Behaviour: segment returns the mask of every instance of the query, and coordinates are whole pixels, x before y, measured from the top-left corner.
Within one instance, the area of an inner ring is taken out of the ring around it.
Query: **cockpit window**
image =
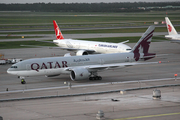
[[[17,66],[11,66],[11,68],[17,68]]]
[[[127,51],[131,51],[131,49],[126,49]]]

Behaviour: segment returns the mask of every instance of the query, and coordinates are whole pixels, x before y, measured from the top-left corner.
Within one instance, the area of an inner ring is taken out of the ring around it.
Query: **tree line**
[[[37,3],[29,4],[31,3],[21,4],[0,4],[0,11],[23,11],[42,12],[126,12],[147,11],[151,9],[146,9],[144,10],[138,8],[140,7],[156,7],[154,10],[158,9],[157,7],[171,6],[180,6],[180,2],[136,2],[132,3],[128,2],[125,2],[121,3]],[[167,9],[180,9],[180,8],[165,8],[162,10]],[[161,10],[160,8],[159,10]]]

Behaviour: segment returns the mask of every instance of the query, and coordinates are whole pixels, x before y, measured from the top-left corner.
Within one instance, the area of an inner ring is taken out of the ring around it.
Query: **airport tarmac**
[[[99,38],[114,37],[125,37],[129,36],[127,37],[132,36],[130,37],[135,36],[140,36],[144,33],[91,33],[87,34],[63,34],[64,38],[69,39],[76,39],[91,38]],[[31,34],[33,35],[25,34],[12,35],[14,34],[10,35],[13,36],[23,36],[26,38],[19,39],[20,38],[16,39],[0,39],[0,42],[15,41],[24,41],[37,40],[41,41],[39,40],[52,40],[56,39],[55,36],[55,34]],[[166,35],[169,33],[165,32],[156,32],[155,31],[154,36]],[[27,38],[25,37],[28,36],[35,36],[38,38]],[[0,36],[7,36],[7,34],[0,34]]]
[[[173,78],[175,73],[179,74],[180,56],[180,51],[177,49],[180,48],[179,44],[167,42],[168,41],[164,42],[154,42],[150,44],[152,44],[150,47],[150,52],[155,53],[156,53],[161,56],[145,62],[158,61],[162,61],[162,64],[141,65],[129,67],[121,69],[99,72],[99,75],[101,75],[103,79],[102,81],[88,81],[90,80],[79,82],[72,82],[73,85],[90,84],[106,82],[132,81],[139,80],[157,79],[166,78]],[[38,48],[27,48],[25,49],[1,49],[0,52],[4,54],[6,59],[7,58],[20,58],[25,59],[34,58],[45,57],[62,56],[66,53],[69,51],[67,51],[58,49]],[[69,75],[59,75],[61,76],[54,77],[50,77],[48,78],[43,76],[33,77],[27,77],[26,79],[27,85],[26,83],[26,88],[32,88],[30,89],[38,88],[55,87],[60,86],[64,86],[64,82],[67,81],[71,81]],[[20,84],[20,79],[17,78],[17,76],[10,75],[6,73],[7,69],[12,66],[10,65],[1,65],[0,74],[1,72],[0,79],[0,92],[6,90],[7,87],[10,90],[15,90],[24,89],[25,86]],[[136,43],[128,43],[129,46],[133,47]],[[70,54],[74,55],[74,52]],[[167,55],[161,55],[163,54],[169,54]]]
[[[52,120],[60,119],[65,120],[77,119],[82,120],[86,119],[91,120],[95,119],[98,110],[103,110],[105,113],[105,119],[118,119],[122,118],[127,119],[178,119],[180,118],[180,104],[179,87],[160,88],[164,95],[163,95],[161,100],[152,100],[152,89],[143,90],[135,91],[128,91],[126,95],[121,95],[118,93],[82,96],[57,98],[46,99],[4,102],[0,102],[0,116],[10,120],[16,119],[21,120],[27,120],[31,119],[36,120]],[[23,97],[22,92],[22,90],[40,89],[47,88],[68,86],[63,83],[66,81],[71,81],[71,82],[72,86],[83,85],[97,84],[115,82],[136,81],[136,88],[145,84],[143,83],[141,84],[137,82],[139,81],[159,79],[165,79],[169,78],[170,84],[174,84],[174,75],[176,72],[179,76],[180,67],[179,69],[180,61],[180,45],[175,43],[171,43],[168,41],[163,42],[152,42],[150,48],[150,52],[156,53],[161,55],[157,57],[149,61],[162,61],[162,64],[141,65],[129,67],[122,69],[107,71],[100,72],[99,75],[101,75],[103,79],[100,81],[89,81],[75,82],[70,80],[69,75],[61,75],[56,77],[48,78],[43,76],[26,78],[27,84],[23,85],[20,84],[20,80],[15,76],[6,74],[6,70],[12,65],[0,65],[0,92],[6,92],[7,88],[9,92],[14,91],[21,90],[21,92],[13,93],[4,93],[0,94],[1,99],[11,98],[13,95]],[[58,49],[38,48],[28,48],[26,49],[1,49],[0,52],[1,53],[5,54],[5,58],[20,58],[24,59],[42,57],[61,56],[68,52],[63,50]],[[41,95],[51,95],[51,90],[38,90],[38,92],[27,92],[23,93],[26,97],[36,94]],[[71,94],[75,91],[83,92],[89,89],[87,87],[80,87],[68,90],[67,87],[63,93],[67,93]],[[92,88],[90,88],[98,92],[102,88],[106,90],[106,87],[97,85]],[[125,88],[131,84],[121,84],[121,88],[117,89]],[[108,90],[115,89],[113,85],[108,86]],[[110,100],[113,98],[120,100],[119,102],[114,102]],[[56,94],[60,95],[62,93],[55,91],[52,95]],[[135,43],[128,43],[129,46],[133,47]],[[147,85],[157,85],[153,82]],[[166,82],[161,81],[163,85]],[[179,83],[178,79],[176,83]],[[167,55],[162,55],[163,54],[169,54]],[[160,85],[161,83],[157,84]]]
[[[97,112],[100,110],[104,112],[103,120],[119,120],[132,119],[130,120],[136,119],[141,120],[139,119],[154,120],[168,120],[172,119],[175,120],[179,120],[180,116],[180,86],[176,87],[168,87],[158,88],[161,92],[161,99],[153,99],[153,89],[136,90],[124,92],[124,94],[120,94],[120,92],[116,92],[103,94],[83,95],[79,96],[61,97],[41,99],[27,100],[23,100],[4,102],[0,102],[0,115],[6,120],[66,120],[95,120]],[[82,87],[69,89],[57,89],[54,91],[56,95],[58,91],[60,95],[63,91],[67,94],[68,93],[72,94],[77,91],[82,92],[86,92],[89,90],[99,91],[101,89],[119,88],[134,87],[134,83],[129,83],[127,84],[111,85],[86,87]],[[2,96],[9,96],[13,95],[17,97],[28,96],[34,95],[38,93],[35,92],[23,92],[25,93],[19,92],[21,93],[9,94],[0,94]],[[50,92],[45,90],[46,91],[37,92],[42,96],[47,96]],[[143,83],[143,85],[152,85],[152,82],[147,83],[149,84]],[[164,84],[164,81],[162,82],[159,84]],[[179,83],[180,80],[175,81]]]

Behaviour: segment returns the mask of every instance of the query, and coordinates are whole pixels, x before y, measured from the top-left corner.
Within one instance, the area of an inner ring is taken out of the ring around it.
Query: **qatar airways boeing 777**
[[[23,84],[26,82],[24,81],[25,77],[36,76],[44,75],[47,76],[56,76],[62,74],[69,74],[72,81],[80,81],[85,79],[94,80],[100,80],[103,78],[100,76],[98,76],[97,72],[103,70],[119,68],[141,64],[151,64],[155,62],[137,62],[140,61],[144,61],[155,57],[155,53],[150,53],[148,52],[153,34],[155,28],[154,26],[150,26],[142,36],[130,52],[126,53],[122,53],[100,54],[92,55],[78,56],[56,57],[28,59],[15,64],[10,68],[7,71],[7,73],[19,76],[23,80],[22,83]]]

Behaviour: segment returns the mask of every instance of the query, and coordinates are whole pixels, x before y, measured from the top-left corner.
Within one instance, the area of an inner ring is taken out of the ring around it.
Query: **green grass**
[[[29,45],[44,46],[54,46],[58,47],[56,45],[52,43],[51,45],[51,43],[47,43],[35,41],[12,41],[10,42],[0,42],[0,49],[6,49],[21,48],[31,48],[33,47],[21,46],[22,45]]]
[[[16,36],[15,38],[15,35],[22,34],[22,35],[27,34],[54,34],[52,20],[56,20],[60,28],[85,28],[102,27],[125,26],[143,26],[145,21],[147,23],[144,25],[152,25],[154,21],[158,21],[159,22],[164,21],[164,16],[165,18],[166,14],[164,11],[152,11],[150,12],[128,13],[78,13],[68,12],[70,13],[64,12],[66,13],[58,12],[0,12],[0,30],[14,30],[35,29],[33,30],[40,29],[52,29],[48,31],[25,32],[6,32],[2,33],[2,31],[0,34],[5,34],[9,35],[11,34],[14,36],[7,36],[9,37],[4,36],[0,37],[0,39],[6,39],[21,38],[21,36]],[[88,30],[78,30],[62,31],[63,34],[72,34],[93,33],[135,33],[139,32],[143,33],[148,29],[146,28],[133,28],[127,29],[129,28],[125,29],[110,29]],[[44,43],[35,41],[18,41],[16,42],[0,42],[0,49],[23,48],[27,48],[24,46],[19,46],[22,44],[26,45],[49,46],[56,46],[56,45],[48,43]],[[93,41],[114,42],[116,43],[121,42],[126,40],[130,40],[130,42],[136,42],[138,41],[140,37],[115,37],[111,38],[99,38],[85,39],[88,40]],[[176,10],[178,11],[165,11],[168,12],[168,16],[174,25],[175,24],[180,24],[180,10]],[[165,27],[156,27],[155,32],[167,32],[167,28]],[[153,37],[153,39],[164,40],[166,40],[163,38],[159,38]],[[180,31],[180,27],[178,26],[179,27],[175,27],[177,31]],[[27,38],[26,35],[25,38]],[[29,37],[32,38],[34,37]]]
[[[143,24],[145,22],[152,21],[150,22],[159,21],[164,21],[165,13],[166,12],[157,11],[153,11],[155,12],[148,12],[130,13],[75,13],[77,12],[73,13],[51,12],[53,13],[49,12],[1,12],[0,19],[0,24],[12,24],[10,25],[17,24],[45,24],[50,25],[52,24],[52,20],[56,20],[58,24],[77,24],[77,23],[81,24],[89,22],[92,23],[97,23],[97,22],[101,23],[106,22],[106,23],[121,22],[133,22],[131,21],[141,22],[142,20]],[[171,20],[180,20],[180,15],[178,14],[180,11],[170,11],[172,12],[168,12],[168,16],[169,16]]]
[[[18,39],[23,37],[21,36],[10,36],[6,35],[8,36],[0,36],[0,39]],[[40,36],[24,36],[24,38],[40,38]]]
[[[52,20],[56,20],[59,24],[64,23],[77,23],[94,22],[122,22],[141,21],[145,22],[150,21],[163,21],[165,16],[165,15],[129,15],[119,14],[121,15],[111,15],[110,13],[106,15],[105,14],[92,16],[78,16],[74,15],[70,16],[65,16],[51,15],[51,13],[46,14],[48,15],[39,16],[34,13],[28,13],[25,15],[12,15],[7,16],[7,15],[0,18],[0,23],[9,24],[19,24],[40,23],[46,23],[51,24],[52,22]],[[173,16],[169,18],[172,20],[179,20],[180,16],[178,15],[177,16]],[[16,14],[15,12],[14,14]]]
[[[20,45],[31,45],[39,46],[43,46],[58,47],[54,44],[41,42],[35,41],[12,41],[14,42],[10,41],[12,42],[0,42],[0,49],[7,49],[22,48],[33,48],[33,46],[32,47],[22,46]],[[140,39],[140,35],[139,37],[119,37],[103,38],[90,38],[84,39],[82,40],[93,41],[109,42],[117,43],[122,42],[128,40],[130,41],[127,43],[135,43]],[[157,37],[153,37],[153,39],[156,39],[152,41],[154,42],[158,42],[159,40],[163,40],[163,41],[167,39]]]
[[[129,40],[129,43],[134,43],[138,41],[140,37],[110,37],[106,38],[87,38],[82,40],[93,41],[107,42],[118,43],[128,40]]]
[[[119,29],[108,29],[94,30],[81,30],[67,31],[62,31],[63,34],[75,34],[90,33],[133,33],[144,32],[146,31],[148,27],[146,28],[133,28]],[[167,28],[165,27],[156,27],[155,30],[155,32],[167,32]],[[176,27],[175,27],[177,31],[180,31],[180,26]]]
[[[135,43],[139,41],[137,40],[139,40],[141,36],[136,36],[138,37],[116,37],[102,38],[87,38],[82,40],[94,41],[107,42],[117,43],[122,42],[128,40],[130,41],[127,43]],[[161,38],[164,36],[160,37],[153,37],[152,41],[154,42],[165,41],[167,40],[165,38]]]
[[[76,30],[66,31],[62,31],[63,34],[81,34],[85,33],[83,34],[90,33],[135,33],[142,32],[142,33],[146,31],[148,27],[146,28],[134,28],[118,29],[107,29],[91,30]],[[1,34],[11,34],[15,35],[22,34],[55,34],[54,31],[36,31],[34,32],[15,32],[11,33],[13,32],[8,33],[10,32],[0,33]],[[167,28],[165,27],[156,27],[155,30],[155,32],[167,32]],[[178,27],[175,27],[177,31],[180,31],[180,26],[176,26]]]

